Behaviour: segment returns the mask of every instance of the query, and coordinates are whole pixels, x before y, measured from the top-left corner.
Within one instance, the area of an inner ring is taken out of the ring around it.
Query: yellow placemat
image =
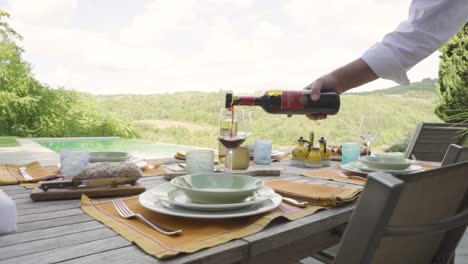
[[[46,167],[42,166],[39,162],[34,162],[25,165],[7,164],[0,164],[0,185],[25,184],[38,182],[49,176],[57,175],[60,171],[58,167]],[[21,167],[25,167],[27,172],[33,179],[31,180],[26,180],[20,172],[19,169]]]
[[[275,218],[282,217],[291,220],[298,219],[314,213],[321,209],[328,209],[331,203],[327,202],[327,206],[317,205],[310,205],[304,209],[283,203],[277,208],[269,212],[259,215],[239,218],[225,219],[201,219],[185,218],[160,214],[147,209],[140,205],[137,196],[122,199],[132,211],[141,214],[150,220],[166,228],[183,230],[182,234],[175,236],[162,235],[138,219],[123,219],[118,214],[110,200],[100,201],[92,200],[82,195],[82,209],[89,215],[112,229],[130,241],[134,242],[147,253],[158,258],[165,258],[182,253],[191,253],[201,249],[211,247],[261,231]],[[324,194],[324,199],[337,194],[348,196],[346,189],[338,193],[336,189],[323,189],[316,185],[300,184],[294,184],[298,191],[305,187],[305,193],[310,192],[310,186],[314,190],[323,190],[319,193]],[[281,181],[267,182],[281,190],[282,186],[278,185]],[[334,193],[326,193],[327,190],[332,190]]]
[[[359,185],[365,185],[366,181],[365,179],[354,177],[355,176],[360,176],[358,175],[354,175],[353,173],[342,171],[340,171],[338,167],[330,167],[330,168],[323,170],[318,170],[320,171],[315,170],[303,172],[302,175],[308,177],[326,180],[334,181],[338,182],[349,183]],[[346,178],[342,176],[340,176],[341,173],[350,178]]]

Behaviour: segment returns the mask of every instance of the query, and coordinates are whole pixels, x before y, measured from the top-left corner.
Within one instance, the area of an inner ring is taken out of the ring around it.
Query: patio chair
[[[418,160],[428,161],[441,162],[448,147],[451,144],[463,145],[468,135],[468,133],[463,134],[462,132],[468,128],[468,124],[440,123],[418,123],[411,137],[405,152],[405,158],[414,158]]]
[[[442,162],[442,166],[446,166],[452,164],[464,161],[468,161],[468,147],[463,147],[455,144],[451,144],[447,150]]]
[[[468,220],[468,178],[466,174],[468,170],[468,161],[436,169],[408,175],[396,176],[380,172],[370,174],[365,187],[357,204],[340,244],[336,257],[323,252],[313,257],[326,262],[332,262],[336,264],[386,263],[409,263],[413,264],[424,263],[449,263],[453,258],[455,249],[466,228]]]

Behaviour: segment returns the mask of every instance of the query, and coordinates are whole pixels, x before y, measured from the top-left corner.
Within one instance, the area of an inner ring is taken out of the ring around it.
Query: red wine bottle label
[[[245,96],[247,97],[241,97],[241,105],[245,105],[250,106],[256,105],[254,103],[255,97],[249,97]]]
[[[302,91],[283,91],[282,94],[281,110],[302,110],[305,108],[304,106],[306,102],[305,101],[306,99]]]

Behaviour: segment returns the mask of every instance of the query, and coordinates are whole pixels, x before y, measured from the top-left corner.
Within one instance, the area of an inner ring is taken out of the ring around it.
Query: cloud
[[[29,24],[49,26],[68,25],[78,6],[78,0],[44,0],[38,1],[20,0],[9,1],[10,5],[9,12],[17,19]]]
[[[159,41],[163,38],[165,34],[181,31],[189,29],[195,17],[194,9],[195,7],[195,0],[155,0],[146,9],[143,15],[135,18],[132,23],[123,29],[120,34],[121,40],[127,43],[141,45],[149,44],[155,41]]]
[[[222,89],[231,89],[238,93],[257,91],[268,89],[301,89],[318,77],[360,56],[365,50],[398,25],[408,12],[409,1],[335,0],[326,1],[290,0],[264,4],[250,0],[153,0],[127,24],[112,31],[101,31],[80,27],[79,21],[74,21],[74,27],[70,26],[70,17],[76,16],[80,10],[76,6],[82,2],[57,0],[35,1],[11,1],[11,25],[24,36],[25,58],[33,63],[37,78],[52,85],[64,85],[78,90],[97,94],[134,93],[144,94],[192,90],[215,91]],[[437,57],[433,57],[412,69],[409,75],[414,80],[437,76]],[[382,88],[394,85],[390,82],[380,81],[361,88],[366,89]],[[30,11],[37,7],[37,13]],[[82,13],[81,19],[87,18]]]

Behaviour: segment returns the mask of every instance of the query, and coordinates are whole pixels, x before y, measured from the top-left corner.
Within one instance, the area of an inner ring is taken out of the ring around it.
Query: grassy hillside
[[[351,93],[342,95],[341,111],[336,115],[319,122],[312,121],[303,116],[295,116],[288,118],[282,115],[274,115],[268,114],[258,107],[248,108],[252,111],[254,118],[254,133],[248,141],[252,142],[256,139],[272,139],[276,146],[293,146],[299,136],[307,136],[310,130],[316,131],[316,136],[325,136],[330,143],[339,144],[344,141],[358,141],[358,128],[361,115],[368,116],[376,116],[382,119],[382,130],[380,138],[374,144],[379,149],[383,149],[402,140],[410,134],[418,122],[440,122],[432,111],[437,98],[434,80],[427,80],[403,87],[397,87],[366,93]],[[218,132],[217,125],[220,108],[224,105],[224,91],[216,93],[189,92],[183,93],[139,96],[131,95],[102,96],[97,98],[103,107],[133,121],[141,138],[163,142],[216,148],[217,144],[216,137]]]

